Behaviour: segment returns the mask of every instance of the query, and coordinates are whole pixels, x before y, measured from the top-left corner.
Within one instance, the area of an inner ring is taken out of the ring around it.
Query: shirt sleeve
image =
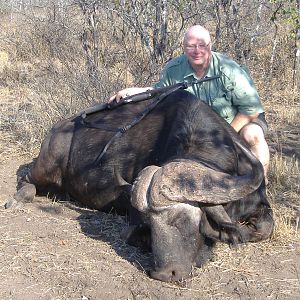
[[[175,58],[166,63],[166,64],[160,74],[159,80],[154,86],[154,88],[159,88],[163,87],[170,86],[183,81],[187,73],[191,72],[188,64],[185,55],[181,55],[181,56]]]
[[[242,114],[248,115],[265,112],[264,110],[259,96],[253,81],[250,76],[245,69],[237,65],[237,67],[232,70],[233,87],[232,96],[232,104],[236,107],[238,112]]]
[[[160,88],[172,85],[172,83],[171,79],[169,75],[168,69],[169,68],[165,67],[160,74],[159,81],[154,84],[154,88]]]

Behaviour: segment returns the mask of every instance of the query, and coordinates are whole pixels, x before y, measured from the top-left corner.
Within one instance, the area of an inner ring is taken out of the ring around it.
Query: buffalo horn
[[[162,167],[160,171],[153,175],[151,186],[151,204],[158,207],[163,205],[167,205],[168,201],[182,202],[193,201],[209,204],[223,204],[238,200],[255,191],[260,185],[263,179],[264,174],[261,164],[248,149],[237,141],[236,142],[237,146],[243,151],[249,160],[252,166],[252,170],[251,174],[240,176],[235,176],[231,175],[211,169],[204,165],[195,161],[182,159],[168,163]]]
[[[156,171],[160,169],[160,167],[152,165],[145,168],[140,172],[133,185],[132,189],[131,202],[132,206],[139,210],[139,211],[144,212],[147,210],[148,206],[148,191],[151,184],[152,178]]]

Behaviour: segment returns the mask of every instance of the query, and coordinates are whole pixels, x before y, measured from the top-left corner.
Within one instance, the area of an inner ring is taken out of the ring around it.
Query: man
[[[269,149],[264,136],[267,129],[267,124],[264,117],[264,111],[256,89],[252,80],[248,73],[238,64],[222,54],[212,51],[212,45],[209,32],[203,27],[198,24],[189,28],[184,36],[183,45],[184,54],[171,60],[165,67],[161,73],[159,82],[155,84],[154,88],[157,88],[172,85],[184,81],[191,81],[197,79],[219,75],[221,78],[208,81],[190,86],[187,90],[209,105],[233,127],[249,145],[251,150],[254,154],[262,163],[266,177],[269,164]],[[111,97],[109,101],[118,101],[122,98],[152,89],[154,87],[147,87],[143,88],[127,88],[120,91],[115,95]]]

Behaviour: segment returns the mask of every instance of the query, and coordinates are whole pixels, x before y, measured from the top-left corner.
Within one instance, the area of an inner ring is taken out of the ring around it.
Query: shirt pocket
[[[231,99],[228,99],[225,94],[224,95],[216,97],[217,98],[212,99],[211,104],[212,109],[216,112],[223,118],[228,122],[231,122],[234,117],[236,113],[234,108],[232,105]]]

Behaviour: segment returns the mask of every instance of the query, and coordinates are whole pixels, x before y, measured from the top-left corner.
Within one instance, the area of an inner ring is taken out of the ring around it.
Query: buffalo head
[[[210,235],[205,232],[207,226],[201,220],[206,210],[215,217],[218,223],[234,225],[222,205],[241,199],[258,188],[263,180],[262,166],[246,147],[237,142],[238,146],[243,150],[252,163],[252,174],[241,176],[234,176],[214,170],[196,161],[183,159],[170,162],[161,167],[149,166],[141,171],[132,188],[132,205],[141,212],[145,214],[151,229],[152,245],[154,264],[154,269],[151,273],[151,277],[164,281],[177,281],[188,277],[193,265],[202,265],[209,250],[205,237]]]

